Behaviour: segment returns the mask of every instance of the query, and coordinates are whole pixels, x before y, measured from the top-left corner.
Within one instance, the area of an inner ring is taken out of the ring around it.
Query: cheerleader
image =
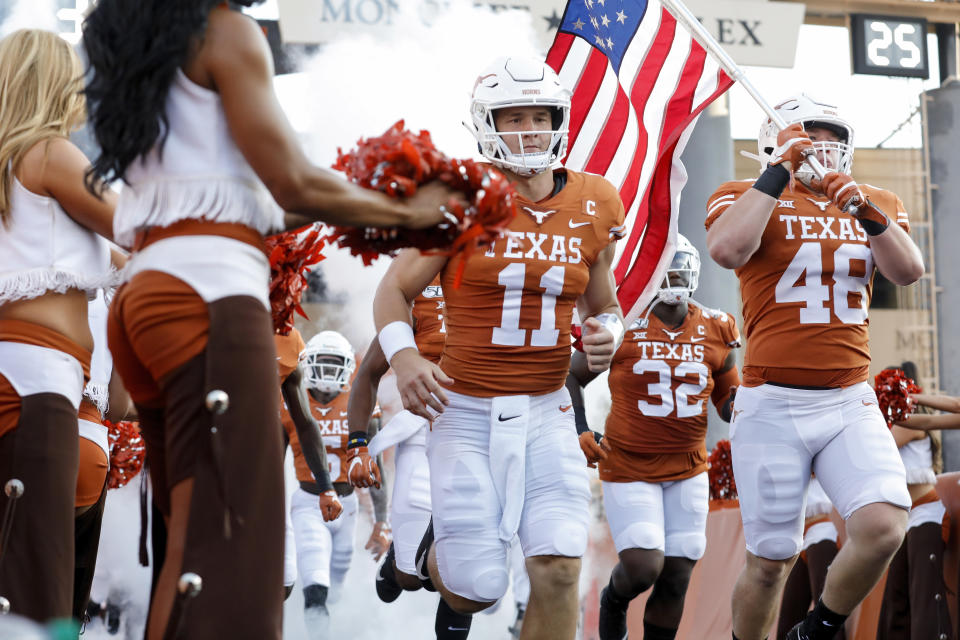
[[[115,196],[98,185],[96,196],[83,186],[90,162],[67,138],[85,119],[81,61],[67,43],[52,32],[22,29],[0,41],[0,271],[0,484],[0,513],[6,514],[0,525],[0,595],[8,600],[12,611],[39,621],[71,616],[74,582],[74,511],[78,474],[78,412],[85,383],[89,378],[93,339],[88,322],[88,300],[112,279],[109,245],[101,236],[111,238]]]

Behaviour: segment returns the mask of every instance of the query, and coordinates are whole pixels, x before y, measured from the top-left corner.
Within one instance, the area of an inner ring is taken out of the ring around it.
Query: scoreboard
[[[876,75],[924,78],[929,78],[929,68],[927,44],[927,21],[923,18],[888,16],[865,14],[850,14],[850,26],[853,66],[854,73]]]

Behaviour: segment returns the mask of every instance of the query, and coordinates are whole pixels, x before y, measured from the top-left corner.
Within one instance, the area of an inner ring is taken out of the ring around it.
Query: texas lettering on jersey
[[[484,397],[512,394],[543,394],[562,388],[570,358],[570,323],[575,302],[588,286],[590,267],[604,248],[623,235],[624,209],[617,190],[602,177],[567,170],[567,183],[558,193],[536,204],[519,198],[519,213],[488,251],[450,260],[440,274],[445,297],[446,340],[441,366],[454,381],[451,388],[457,392]],[[462,258],[467,260],[459,287],[454,286]]]
[[[764,230],[758,250],[735,272],[740,280],[746,343],[744,384],[753,387],[766,381],[817,386],[843,386],[866,380],[870,361],[867,324],[875,266],[868,237],[858,220],[836,208],[826,197],[809,192],[799,183],[794,190],[788,189],[781,194]],[[753,184],[750,180],[725,183],[708,200],[707,229]],[[864,194],[904,230],[909,231],[909,218],[896,194],[868,185],[860,185]],[[808,356],[816,352],[816,360]]]
[[[316,400],[308,393],[310,412],[318,424],[327,454],[331,480],[335,482],[348,482],[346,461],[348,436],[350,432],[347,415],[349,392],[340,392],[330,403],[324,404]],[[298,482],[315,482],[314,477],[305,460],[295,427],[285,405],[282,412],[282,424],[287,434],[294,457],[294,465]]]

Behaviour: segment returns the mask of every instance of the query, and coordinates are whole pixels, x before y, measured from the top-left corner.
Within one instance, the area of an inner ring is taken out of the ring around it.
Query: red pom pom
[[[450,159],[436,149],[427,130],[415,134],[403,128],[404,123],[401,119],[379,137],[359,140],[356,150],[346,153],[338,149],[338,158],[334,168],[345,172],[350,181],[366,188],[380,191],[392,197],[408,197],[414,195],[419,185],[438,180],[452,188],[463,192],[468,203],[466,210],[452,200],[447,206],[449,211],[446,221],[427,229],[334,227],[328,239],[358,256],[368,265],[381,254],[395,254],[400,248],[413,247],[423,250],[441,250],[451,255],[461,252],[468,253],[479,247],[491,244],[516,214],[516,192],[506,177],[493,166],[468,160]],[[462,274],[458,272],[455,284]]]
[[[306,316],[300,305],[303,293],[307,286],[307,274],[310,268],[324,259],[322,252],[325,240],[320,236],[320,225],[313,225],[267,237],[265,241],[268,249],[271,268],[270,299],[274,330],[282,335],[288,335],[294,325],[293,312]]]
[[[572,347],[579,351],[583,352],[582,333],[582,325],[578,324],[572,323],[571,328]]]
[[[138,423],[126,421],[115,423],[103,419],[103,423],[108,429],[108,438],[110,446],[110,468],[108,474],[108,489],[114,489],[124,486],[141,471],[145,460],[146,451],[145,444],[138,427]]]
[[[732,464],[731,447],[729,440],[719,440],[708,458],[708,475],[710,491],[710,500],[729,500],[738,498],[736,483],[734,476]]]
[[[884,369],[875,376],[874,386],[878,401],[879,407],[887,423],[888,428],[892,428],[894,422],[903,421],[912,413],[915,407],[908,394],[922,392],[921,388],[899,368]]]

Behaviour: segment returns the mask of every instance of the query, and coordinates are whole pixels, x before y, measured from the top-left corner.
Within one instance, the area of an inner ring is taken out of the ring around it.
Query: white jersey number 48
[[[823,283],[822,246],[814,241],[802,244],[776,285],[775,298],[777,303],[790,303],[801,302],[805,304],[800,309],[800,324],[830,324],[830,303],[832,297],[832,307],[835,315],[843,324],[863,324],[867,318],[867,286],[874,267],[871,250],[866,245],[846,243],[839,246],[833,254],[833,270],[832,287]],[[864,276],[852,276],[850,267],[853,260],[864,262]],[[859,293],[859,305],[853,306],[849,304],[850,293]]]

